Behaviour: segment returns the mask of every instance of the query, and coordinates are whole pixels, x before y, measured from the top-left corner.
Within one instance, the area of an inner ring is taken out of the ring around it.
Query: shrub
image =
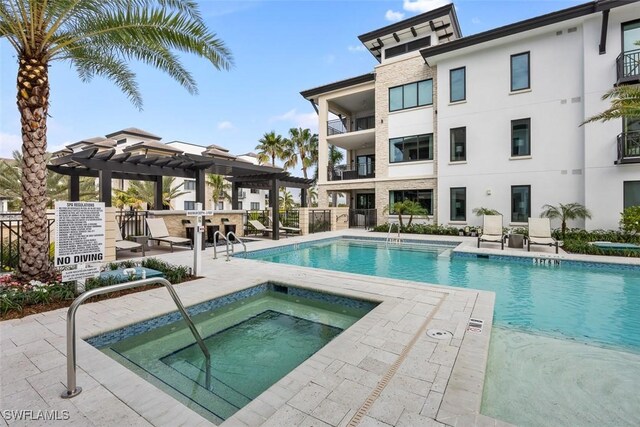
[[[633,235],[640,234],[640,206],[633,206],[625,209],[621,214],[622,217],[620,221],[620,225],[622,230],[626,233]]]

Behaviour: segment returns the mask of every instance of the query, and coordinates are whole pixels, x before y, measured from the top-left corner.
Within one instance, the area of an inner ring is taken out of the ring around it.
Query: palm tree
[[[81,80],[87,82],[96,76],[106,77],[114,82],[139,109],[142,105],[141,95],[129,62],[138,61],[150,65],[167,73],[191,93],[198,93],[195,79],[184,67],[175,51],[195,54],[206,59],[217,69],[228,69],[231,64],[231,55],[222,41],[208,29],[200,13],[196,2],[173,0],[64,0],[46,1],[24,0],[5,0],[0,3],[0,38],[4,38],[16,50],[18,67],[17,80],[17,104],[21,119],[23,163],[22,174],[22,214],[23,220],[19,269],[25,280],[36,279],[47,279],[51,272],[48,241],[42,238],[46,231],[46,177],[47,121],[50,95],[49,66],[55,61],[67,61],[75,68]]]
[[[615,87],[603,95],[602,100],[611,99],[611,106],[606,110],[587,119],[583,124],[598,121],[608,121],[613,119],[626,118],[640,118],[640,85],[637,84],[633,85],[623,85]]]
[[[215,210],[217,206],[218,201],[223,200],[231,201],[231,196],[228,194],[231,189],[231,184],[226,181],[222,175],[212,174],[207,174],[206,184],[212,187],[212,191],[213,209]]]
[[[258,150],[257,157],[259,162],[263,164],[271,161],[271,165],[275,167],[275,163],[276,159],[283,159],[285,153],[286,143],[280,134],[276,135],[274,130],[263,135],[255,149]]]
[[[317,204],[318,192],[317,187],[312,187],[308,189],[308,191],[307,196],[309,200],[310,205],[313,206],[317,206]]]
[[[500,215],[502,214],[498,211],[494,209],[490,208],[478,207],[480,208],[475,208],[471,211],[477,215],[475,216],[494,215]]]
[[[329,152],[328,156],[329,160],[329,170],[332,174],[337,164],[338,164],[344,159],[344,155],[342,151],[338,150],[335,145],[331,144],[329,147]],[[337,198],[342,193],[334,192],[332,194],[332,206],[335,207],[337,206]]]
[[[409,220],[407,224],[407,228],[411,225],[414,215],[423,215],[428,216],[428,211],[424,208],[417,202],[410,200],[403,200],[405,201],[395,202],[392,206],[392,211],[388,206],[384,209],[383,213],[390,213],[398,215],[398,219],[400,228],[403,228],[403,219],[402,215],[409,215]]]
[[[22,154],[18,151],[13,151],[13,161],[4,161],[0,162],[0,195],[9,199],[10,210],[19,210],[22,202],[22,187],[21,180],[23,163]],[[47,173],[46,184],[46,208],[53,208],[56,201],[68,200],[70,181],[69,177],[53,172]],[[88,177],[80,177],[80,200],[95,200],[97,197],[97,192],[95,186],[95,179]],[[46,152],[45,161],[49,160],[50,154]]]
[[[584,206],[578,203],[570,203],[565,205],[560,203],[556,206],[546,204],[542,207],[543,211],[540,217],[545,217],[551,219],[555,219],[557,218],[561,220],[561,226],[562,238],[564,239],[567,226],[566,222],[569,220],[591,218],[591,212]]]
[[[289,136],[288,140],[293,148],[293,155],[290,159],[290,167],[296,166],[299,157],[301,165],[302,174],[306,180],[308,176],[307,169],[313,166],[317,161],[317,156],[318,134],[311,134],[310,129],[304,129],[300,128],[291,128],[289,131]]]
[[[129,187],[127,191],[135,202],[135,200],[145,203],[149,206],[154,206],[155,196],[155,182],[149,181],[130,181]],[[165,209],[172,209],[171,201],[176,198],[188,193],[188,191],[180,191],[180,189],[184,184],[184,182],[174,186],[174,184],[176,177],[163,176],[162,181],[162,204]]]
[[[294,205],[293,197],[292,194],[283,187],[283,188],[279,189],[282,194],[279,198],[279,199],[280,210],[282,210],[286,211],[292,209]]]

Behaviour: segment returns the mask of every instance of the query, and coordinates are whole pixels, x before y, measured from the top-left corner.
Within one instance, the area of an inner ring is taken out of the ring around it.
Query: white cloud
[[[295,127],[309,128],[313,131],[317,129],[318,123],[318,117],[315,112],[307,113],[300,113],[294,108],[281,115],[270,118],[269,122],[275,122],[282,121],[291,123],[295,125]]]
[[[217,124],[217,129],[220,130],[229,130],[234,128],[233,124],[229,121],[222,121]]]
[[[366,51],[366,47],[365,49],[364,45],[354,45],[356,46],[351,45],[347,47],[347,50],[350,52],[362,52]]]
[[[405,11],[412,12],[423,13],[437,8],[451,3],[451,0],[403,0],[403,8]]]
[[[397,11],[394,11],[390,9],[385,13],[385,19],[392,22],[396,22],[401,20],[404,18],[405,14],[401,12]]]
[[[22,143],[22,139],[20,135],[16,135],[8,133],[0,132],[0,157],[7,158],[12,158],[12,151],[16,150],[20,151]]]
[[[476,25],[481,23],[481,20],[477,17],[473,17],[471,20],[472,23]]]

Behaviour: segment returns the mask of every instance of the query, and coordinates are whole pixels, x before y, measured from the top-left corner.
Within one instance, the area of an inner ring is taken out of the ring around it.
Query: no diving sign
[[[103,202],[55,202],[55,266],[64,266],[88,263],[101,262],[105,259],[105,206]]]

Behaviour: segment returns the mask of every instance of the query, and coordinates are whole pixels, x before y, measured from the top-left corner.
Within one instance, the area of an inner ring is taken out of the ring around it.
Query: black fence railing
[[[617,76],[617,83],[627,83],[640,80],[640,49],[624,52],[619,55],[616,60]]]
[[[123,238],[126,239],[131,236],[144,236],[148,235],[148,229],[146,221],[148,217],[148,211],[136,210],[127,210],[125,211],[117,211],[116,216],[116,221],[120,229]]]
[[[361,228],[368,229],[376,227],[377,223],[377,209],[349,209],[349,228]]]
[[[271,223],[272,219],[271,210],[246,210],[244,217],[244,229],[245,235],[254,234],[259,234],[260,230],[258,230],[248,221],[257,221],[267,228],[272,228]],[[281,230],[281,232],[292,232],[299,228],[299,211],[296,210],[279,211],[279,217],[281,225],[288,228],[290,230]]]
[[[331,210],[311,209],[309,212],[309,221],[308,230],[309,234],[321,232],[330,231],[331,229]]]
[[[618,135],[617,140],[617,163],[623,163],[627,160],[636,160],[640,161],[640,131],[633,132],[625,132]]]
[[[17,268],[20,257],[20,242],[22,226],[21,214],[0,214],[0,270],[4,272]],[[55,221],[52,215],[48,215],[47,220],[47,232],[46,230],[47,243],[50,247],[52,240],[53,225]]]
[[[350,180],[359,179],[375,178],[375,161],[371,161],[371,162],[359,164],[349,168],[336,168],[328,167],[329,172],[328,177],[328,181]]]
[[[346,125],[347,120],[337,119],[327,121],[327,136],[342,134],[352,132],[360,131],[375,128],[375,116],[368,116],[366,117],[356,118],[355,121],[352,121],[350,126]]]

